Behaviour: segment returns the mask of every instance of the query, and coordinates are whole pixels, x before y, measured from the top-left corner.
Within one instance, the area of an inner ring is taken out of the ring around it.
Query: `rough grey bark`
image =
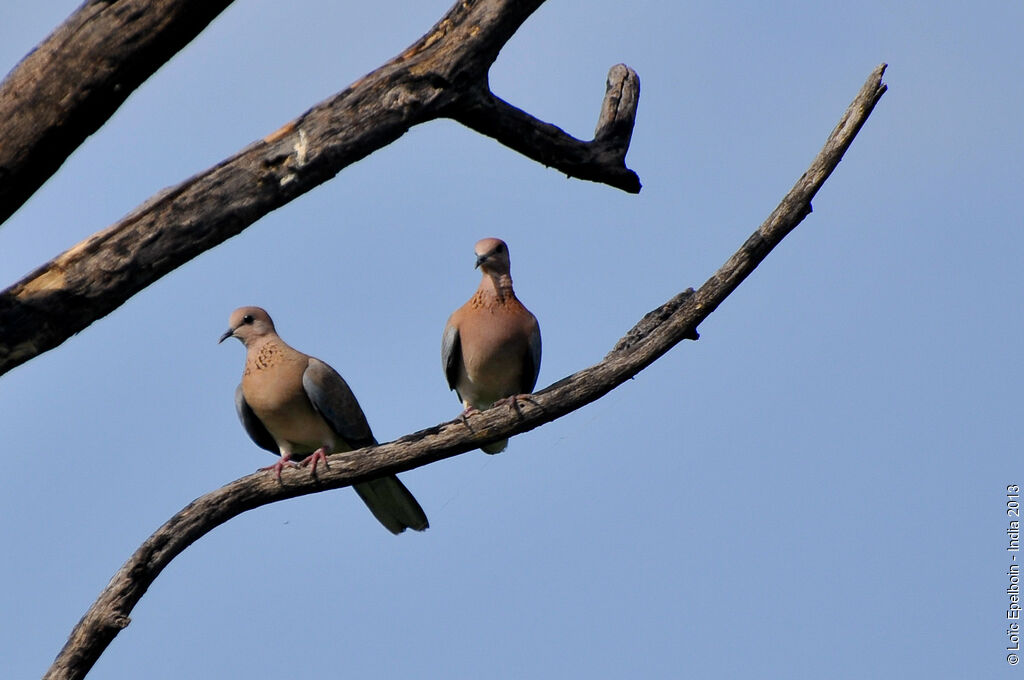
[[[235,155],[148,200],[120,221],[75,246],[0,293],[0,374],[54,347],[127,301],[130,297],[185,262],[237,234],[263,216],[326,181],[352,163],[393,142],[414,125],[444,116],[458,120],[534,159],[574,176],[636,192],[641,188],[637,176],[623,164],[640,94],[636,73],[621,65],[612,68],[595,141],[584,142],[499,100],[488,91],[487,74],[500,49],[543,0],[465,0],[457,3],[425,36],[389,62]]]
[[[88,0],[27,56],[0,83],[0,223],[6,221],[58,168],[88,136],[97,131],[139,85],[204,29],[232,0]]]
[[[597,399],[641,371],[685,338],[697,338],[697,328],[811,210],[811,200],[837,165],[887,87],[881,81],[885,64],[875,69],[836,126],[812,164],[764,222],[698,291],[686,290],[642,318],[602,361],[563,379],[525,400],[518,411],[504,405],[430,428],[386,444],[328,457],[330,467],[312,478],[308,470],[285,470],[280,481],[269,472],[251,474],[193,501],[150,536],[115,575],[75,628],[45,678],[82,678],[121,629],[128,625],[130,612],[165,566],[199,537],[245,511],[280,500],[345,486],[378,476],[401,472],[478,448],[484,444],[536,428]]]

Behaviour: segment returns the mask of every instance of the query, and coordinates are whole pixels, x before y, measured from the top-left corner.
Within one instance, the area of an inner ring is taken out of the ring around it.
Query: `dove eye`
[[[252,315],[245,315],[242,320],[243,325],[244,324],[252,324],[254,320]]]

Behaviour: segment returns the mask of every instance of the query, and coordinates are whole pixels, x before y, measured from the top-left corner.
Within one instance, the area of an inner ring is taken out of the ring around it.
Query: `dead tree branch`
[[[101,127],[137,87],[203,30],[232,0],[88,0],[27,56],[0,83],[0,224],[7,220],[62,164],[85,139]]]
[[[581,142],[555,126],[542,122],[495,96],[486,89],[473,90],[468,95],[464,104],[453,111],[451,117],[477,132],[491,137],[516,151],[574,177],[604,183],[631,193],[638,193],[641,187],[638,176],[625,166],[624,158],[630,142],[639,94],[639,78],[633,70],[622,64],[612,67],[608,75],[605,98],[593,142]]]
[[[637,192],[640,180],[623,165],[640,91],[635,73],[623,66],[613,66],[595,141],[583,142],[500,101],[488,91],[487,74],[500,49],[543,0],[462,0],[422,38],[386,64],[235,155],[152,198],[118,222],[64,252],[0,294],[0,374],[56,346],[124,303],[133,295],[187,261],[244,230],[261,217],[335,176],[340,170],[398,139],[412,126],[441,117],[451,117],[494,137],[529,157],[573,175]]]
[[[219,525],[248,510],[280,500],[346,486],[374,477],[405,471],[469,451],[486,443],[536,428],[596,400],[642,370],[682,340],[697,337],[697,327],[749,275],[777,244],[811,212],[811,201],[840,160],[887,87],[881,81],[886,65],[876,68],[840,120],[813,163],[767,219],[698,291],[687,290],[644,317],[602,361],[563,379],[534,395],[520,413],[503,406],[470,416],[467,424],[454,420],[382,445],[328,457],[330,467],[312,478],[306,470],[285,470],[279,483],[273,473],[254,473],[193,501],[150,536],[115,575],[77,625],[45,677],[52,679],[82,678],[119,631],[128,625],[130,612],[165,566],[189,545]]]

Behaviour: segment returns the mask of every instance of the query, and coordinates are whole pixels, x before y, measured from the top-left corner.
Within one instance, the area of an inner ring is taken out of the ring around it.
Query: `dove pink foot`
[[[313,466],[311,471],[315,476],[318,463],[322,461],[326,469],[329,468],[326,457],[326,447],[322,447],[316,451],[305,459],[301,461],[301,467]]]
[[[524,401],[536,406],[538,406],[530,394],[516,394],[496,401],[493,406],[507,405],[510,410],[514,410],[522,418],[522,413],[519,404],[519,400]]]
[[[279,459],[275,464],[261,468],[260,471],[270,470],[274,471],[278,480],[280,481],[282,470],[286,467],[298,467],[298,464],[291,460],[290,454],[286,454]]]

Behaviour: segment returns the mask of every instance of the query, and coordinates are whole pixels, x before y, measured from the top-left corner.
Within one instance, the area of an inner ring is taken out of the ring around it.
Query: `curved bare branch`
[[[768,218],[698,291],[687,290],[642,318],[602,361],[563,379],[532,396],[519,412],[501,406],[470,416],[466,423],[454,420],[382,445],[328,457],[330,467],[312,478],[306,470],[285,470],[279,483],[273,474],[255,472],[193,501],[150,536],[115,575],[77,625],[45,677],[51,679],[82,678],[121,629],[128,625],[130,612],[165,566],[199,537],[245,511],[280,500],[346,486],[378,476],[400,472],[463,453],[487,443],[536,428],[601,397],[658,359],[683,339],[697,337],[696,328],[747,277],[779,242],[811,212],[811,200],[837,165],[887,87],[881,81],[885,64],[874,70],[810,166]]]

